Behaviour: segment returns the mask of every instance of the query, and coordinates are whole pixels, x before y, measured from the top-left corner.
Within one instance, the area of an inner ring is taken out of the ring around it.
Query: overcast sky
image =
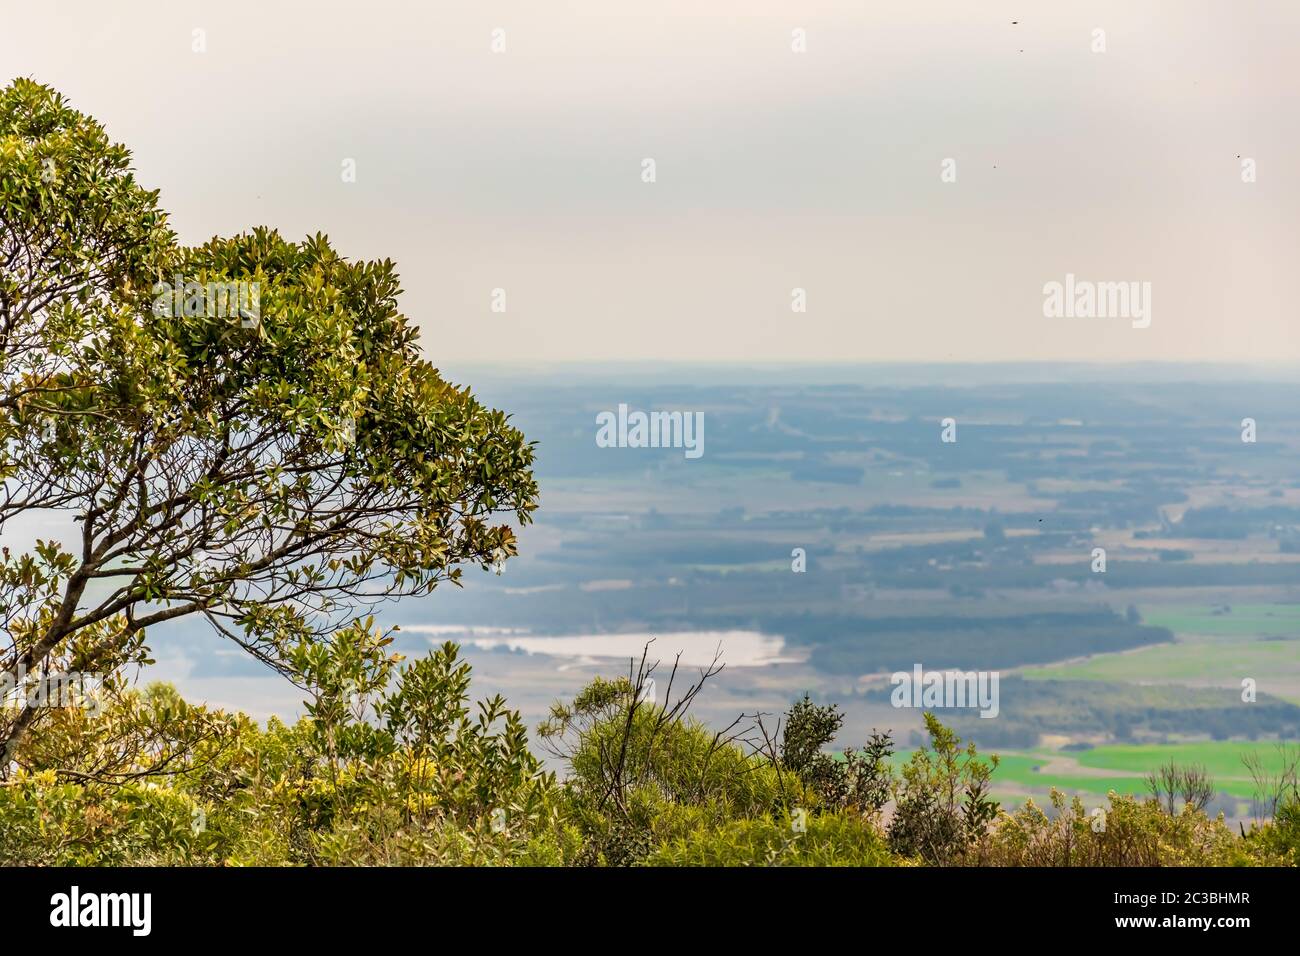
[[[294,238],[323,230],[348,257],[395,259],[405,282],[404,304],[435,363],[556,360],[858,361],[1129,360],[1300,361],[1294,290],[1300,214],[1300,5],[1293,2],[908,2],[729,0],[452,2],[188,0],[40,2],[0,0],[0,73],[51,83],[133,150],[141,181],[158,188],[182,239],[192,243],[266,223]],[[1043,286],[1072,273],[1082,280],[1151,282],[1151,327],[1116,318],[1045,318]],[[793,288],[806,289],[807,313],[791,312]],[[496,288],[505,289],[505,313],[490,311]],[[956,182],[941,181],[946,158],[955,160]],[[645,158],[655,160],[656,182],[642,181]],[[805,30],[807,52],[792,51],[795,30]],[[355,160],[356,182],[343,182],[344,160]],[[1257,181],[1243,182],[1243,160],[1253,160]],[[492,52],[495,29],[504,31],[505,52]]]

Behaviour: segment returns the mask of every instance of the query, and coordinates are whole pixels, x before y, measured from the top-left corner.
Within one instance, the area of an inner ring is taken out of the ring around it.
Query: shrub
[[[699,830],[673,840],[657,848],[645,861],[648,866],[889,866],[895,864],[880,833],[872,823],[859,814],[850,813],[826,813],[814,816],[733,820],[720,827]],[[796,829],[796,823],[801,823],[804,830]]]
[[[781,768],[796,775],[806,789],[813,791],[818,805],[872,815],[877,814],[890,798],[893,775],[888,761],[893,752],[893,742],[888,734],[873,733],[863,749],[846,748],[839,760],[826,751],[843,724],[844,717],[837,707],[815,705],[806,693],[786,714],[778,761]],[[814,802],[804,798],[803,803]]]
[[[300,664],[314,691],[307,718],[290,727],[272,719],[264,730],[251,720],[187,705],[168,687],[157,685],[115,696],[92,718],[85,709],[57,710],[22,741],[23,764],[0,789],[0,863],[46,865],[112,864],[363,865],[566,863],[578,858],[577,830],[560,820],[556,782],[529,750],[522,721],[498,698],[481,702],[471,717],[468,669],[450,643],[398,672],[382,641],[368,643],[363,632],[349,631],[332,645],[306,644]],[[363,695],[345,693],[349,686],[373,694],[370,706]]]
[[[971,862],[993,866],[1205,866],[1250,863],[1248,855],[1241,853],[1234,835],[1221,818],[1212,820],[1193,807],[1184,807],[1180,813],[1170,814],[1154,799],[1144,800],[1111,792],[1107,811],[1087,815],[1078,797],[1067,803],[1065,796],[1053,788],[1050,799],[1054,814],[1050,816],[1029,799],[1015,814],[1003,813],[971,852]]]
[[[933,866],[963,862],[969,848],[981,838],[998,811],[998,804],[988,797],[991,776],[998,763],[996,754],[988,761],[980,760],[973,742],[962,750],[960,739],[928,711],[924,716],[931,748],[916,751],[902,770],[902,779],[896,788],[896,805],[888,830],[889,846],[894,852],[906,857],[918,857]]]
[[[1243,839],[1244,852],[1264,865],[1276,865],[1295,866],[1300,865],[1300,799],[1292,797],[1278,807],[1275,817],[1270,821],[1253,826]]]

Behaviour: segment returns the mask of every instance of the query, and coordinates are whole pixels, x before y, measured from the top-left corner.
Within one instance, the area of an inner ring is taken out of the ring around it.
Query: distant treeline
[[[1066,612],[1038,612],[985,617],[960,614],[880,618],[810,614],[766,617],[764,624],[793,643],[813,644],[811,663],[820,670],[838,674],[861,674],[910,669],[917,662],[928,668],[952,667],[988,670],[1057,661],[1073,657],[1110,652],[1174,640],[1167,628],[1147,626],[1102,606],[1094,610]]]

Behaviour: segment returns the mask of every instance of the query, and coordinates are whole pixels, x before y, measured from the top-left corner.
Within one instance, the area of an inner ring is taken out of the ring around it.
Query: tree
[[[930,711],[923,714],[931,747],[916,750],[901,771],[902,780],[896,788],[896,807],[888,829],[889,848],[902,856],[918,856],[930,865],[948,865],[960,862],[969,849],[981,839],[1001,808],[990,796],[991,778],[1000,761],[996,753],[985,760],[981,759],[973,742],[962,748],[960,739]]]
[[[0,666],[20,683],[61,669],[112,675],[128,662],[147,661],[146,627],[183,616],[203,616],[222,634],[300,684],[290,655],[304,642],[320,641],[360,620],[359,607],[459,580],[463,563],[487,567],[516,552],[513,523],[526,524],[537,504],[532,447],[502,412],[486,408],[420,357],[416,329],[396,308],[400,287],[392,261],[349,263],[320,234],[295,244],[264,228],[194,248],[177,246],[151,193],[134,184],[127,151],[47,88],[22,79],[0,92],[0,339],[4,346],[0,375],[0,526],[23,514],[74,521],[75,544],[43,540],[31,554],[0,554]],[[1,773],[7,772],[23,736],[44,711],[17,694],[17,706],[0,710]],[[213,290],[239,293],[232,313]]]
[[[1275,744],[1275,770],[1258,751],[1254,750],[1242,755],[1241,759],[1254,784],[1253,791],[1252,810],[1258,825],[1262,817],[1276,817],[1281,806],[1286,803],[1300,804],[1300,746],[1281,741]]]
[[[1174,814],[1179,805],[1177,800],[1182,799],[1182,806],[1189,806],[1198,812],[1202,812],[1215,793],[1213,782],[1202,765],[1179,765],[1171,761],[1148,773],[1145,778],[1148,791],[1155,800],[1164,807],[1167,813]]]
[[[174,250],[175,240],[157,203],[157,192],[146,190],[133,180],[128,150],[109,141],[101,125],[68,107],[60,94],[31,80],[19,79],[0,91],[0,384],[0,422],[6,442],[13,437],[13,412],[46,388],[52,377],[75,366],[80,344],[104,312],[144,291]],[[0,504],[0,529],[17,504],[7,496]]]
[[[838,759],[826,750],[843,726],[844,715],[836,705],[816,705],[806,692],[778,722],[779,748],[765,727],[762,714],[756,716],[756,726],[761,739],[760,752],[766,754],[778,771],[788,771],[805,787],[810,789],[821,807],[832,810],[852,810],[869,815],[877,814],[889,800],[893,784],[889,759],[893,753],[893,740],[889,733],[872,732],[866,746],[860,749],[846,747]]]
[[[704,825],[715,825],[729,817],[771,812],[780,800],[779,781],[760,758],[745,749],[739,718],[715,733],[689,717],[689,709],[705,684],[723,669],[717,657],[683,688],[679,682],[680,655],[675,659],[663,687],[654,678],[660,662],[649,660],[649,643],[638,660],[630,658],[627,676],[611,680],[597,677],[568,703],[557,702],[536,733],[549,753],[567,763],[568,775],[564,785],[570,818],[576,822],[584,843],[580,860],[585,864],[626,865],[643,861],[657,843]]]

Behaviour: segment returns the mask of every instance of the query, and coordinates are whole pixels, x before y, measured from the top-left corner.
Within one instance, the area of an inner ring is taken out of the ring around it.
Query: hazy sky
[[[498,360],[917,361],[1062,360],[1300,361],[1293,278],[1299,261],[1300,5],[1293,2],[912,2],[723,0],[454,2],[186,0],[43,2],[0,0],[0,73],[51,83],[133,149],[141,180],[160,189],[174,226],[188,243],[266,223],[295,238],[323,230],[348,257],[395,259],[405,282],[404,310],[421,325],[430,359],[441,364]],[[1070,273],[1083,280],[1150,282],[1151,327],[1134,329],[1126,318],[1045,318],[1043,286]],[[807,313],[791,312],[793,288],[806,289]],[[506,290],[506,313],[491,312],[494,288]],[[941,181],[944,159],[955,159],[956,182]],[[642,182],[643,159],[655,160],[656,182]],[[356,182],[343,182],[343,160],[356,160]],[[1243,182],[1243,159],[1254,160],[1257,182]],[[806,52],[793,52],[794,30],[806,30]],[[505,52],[493,53],[493,30],[504,30]]]

